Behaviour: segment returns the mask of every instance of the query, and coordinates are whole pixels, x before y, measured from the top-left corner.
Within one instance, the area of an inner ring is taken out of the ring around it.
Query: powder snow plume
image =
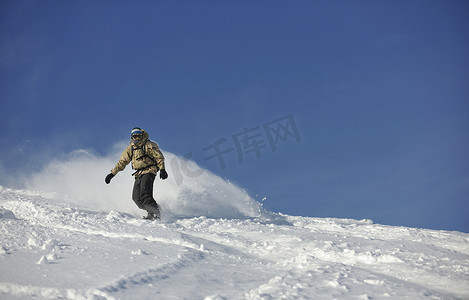
[[[136,215],[143,215],[143,211],[138,209],[131,198],[134,177],[130,175],[132,171],[130,163],[124,171],[116,175],[108,185],[104,183],[104,178],[115,165],[119,158],[122,150],[126,147],[125,143],[118,143],[111,154],[107,156],[100,156],[89,150],[77,150],[72,152],[64,158],[51,161],[39,172],[32,175],[26,179],[26,187],[30,190],[34,190],[58,194],[63,201],[81,206],[104,211],[116,210]],[[206,170],[201,168],[195,163],[168,152],[164,152],[169,178],[163,181],[156,177],[154,187],[154,197],[163,210],[162,219],[170,219],[176,217],[183,217],[204,216],[218,218],[240,218],[261,217],[267,214],[260,204],[250,197],[247,192],[235,185]]]

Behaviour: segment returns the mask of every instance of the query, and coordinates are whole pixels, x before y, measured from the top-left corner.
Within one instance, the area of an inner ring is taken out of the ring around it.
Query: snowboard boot
[[[160,219],[160,215],[159,210],[155,210],[154,212],[148,211],[148,215],[143,217],[143,219],[149,220],[151,221],[155,220],[159,220]]]

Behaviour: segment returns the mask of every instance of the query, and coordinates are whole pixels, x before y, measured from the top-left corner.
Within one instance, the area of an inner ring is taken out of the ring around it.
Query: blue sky
[[[203,167],[242,186],[257,200],[264,199],[266,209],[287,214],[318,217],[369,218],[379,223],[469,232],[469,55],[469,1],[79,1],[1,1],[0,6],[0,105],[0,168],[2,185],[15,186],[23,174],[37,171],[51,159],[78,148],[92,149],[101,155],[107,155],[117,141],[127,139],[131,127],[138,126],[146,129],[162,149],[180,155],[192,154],[191,158]],[[275,152],[270,146],[264,124],[291,129],[294,124],[298,131],[277,140]],[[224,168],[212,154],[218,141],[222,150],[233,150],[223,154]],[[249,143],[239,149],[234,141],[245,136]]]

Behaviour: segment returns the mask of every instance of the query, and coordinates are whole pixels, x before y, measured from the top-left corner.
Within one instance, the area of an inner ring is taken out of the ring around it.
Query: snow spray
[[[26,179],[26,187],[31,190],[57,193],[62,201],[84,207],[105,211],[117,210],[138,216],[142,214],[131,199],[134,178],[132,177],[130,164],[112,180],[108,186],[104,182],[105,176],[118,160],[122,151],[126,147],[126,143],[118,143],[109,156],[100,156],[89,150],[75,150],[63,158],[50,161],[41,171],[32,175]],[[200,171],[197,176],[185,176],[182,182],[180,177],[176,178],[175,174],[178,170],[171,171],[171,161],[178,160],[187,162],[186,158],[182,158],[171,153],[163,151],[169,176],[167,180],[163,181],[156,177],[154,187],[154,198],[161,207],[163,219],[170,219],[176,217],[186,217],[203,216],[215,218],[242,218],[262,217],[266,212],[259,203],[252,199],[246,191],[209,171],[201,168],[195,162],[190,161],[191,167]]]

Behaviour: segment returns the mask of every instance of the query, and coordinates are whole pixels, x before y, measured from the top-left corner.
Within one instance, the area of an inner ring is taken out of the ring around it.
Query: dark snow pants
[[[158,205],[153,197],[153,186],[156,175],[152,174],[144,174],[139,177],[135,179],[132,197],[133,200],[139,208],[150,212],[159,215],[159,209]]]

